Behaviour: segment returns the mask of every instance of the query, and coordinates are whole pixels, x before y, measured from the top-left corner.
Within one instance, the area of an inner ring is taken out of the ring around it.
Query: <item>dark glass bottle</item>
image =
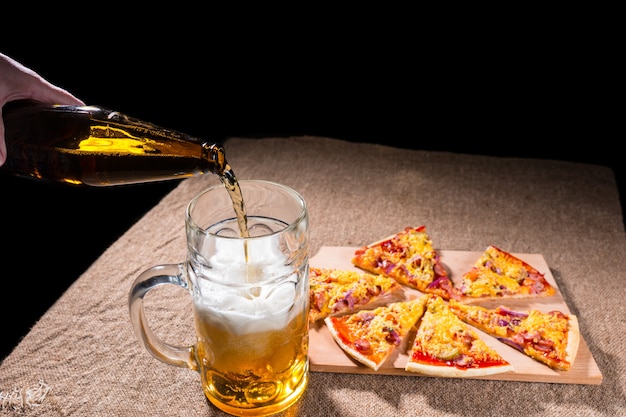
[[[3,109],[7,158],[5,164],[0,168],[18,175],[53,181],[94,186],[106,186],[177,179],[205,173],[212,173],[224,177],[231,171],[227,163],[222,145],[205,141],[97,106],[50,105],[26,100],[17,100],[6,104]]]

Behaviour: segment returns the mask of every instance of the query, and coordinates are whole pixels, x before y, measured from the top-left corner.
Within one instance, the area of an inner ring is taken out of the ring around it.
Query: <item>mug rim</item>
[[[185,216],[186,224],[192,227],[196,232],[222,239],[255,239],[264,238],[285,232],[295,227],[303,221],[307,216],[308,209],[306,201],[298,191],[291,187],[274,181],[253,179],[236,180],[241,189],[244,184],[263,184],[282,189],[286,191],[295,198],[300,207],[300,212],[297,218],[286,224],[285,228],[270,233],[257,236],[244,237],[240,236],[224,236],[213,233],[199,226],[193,219],[191,213],[197,202],[206,194],[220,188],[226,188],[226,185],[222,182],[207,188],[196,194],[188,203],[185,210]]]

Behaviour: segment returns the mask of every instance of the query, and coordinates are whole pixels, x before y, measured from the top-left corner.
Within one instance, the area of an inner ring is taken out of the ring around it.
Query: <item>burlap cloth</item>
[[[313,372],[304,399],[286,415],[316,416],[388,416],[409,415],[442,416],[626,415],[626,333],[624,289],[626,270],[626,239],[614,173],[605,166],[550,160],[505,158],[400,149],[372,144],[359,144],[318,137],[253,139],[230,138],[225,145],[228,159],[240,179],[263,179],[281,182],[300,191],[308,203],[311,220],[312,255],[322,246],[360,246],[412,225],[425,224],[438,249],[481,251],[491,243],[515,252],[543,254],[570,308],[579,318],[581,331],[604,377],[600,385],[473,380]],[[223,415],[204,399],[196,372],[167,365],[151,357],[137,342],[129,321],[127,300],[130,284],[140,272],[155,264],[176,263],[185,258],[184,207],[193,195],[218,181],[217,176],[207,175],[185,180],[122,236],[76,281],[3,362],[0,368],[0,388],[5,402],[0,415],[83,416],[198,416]],[[146,298],[147,310],[159,335],[174,343],[191,344],[192,320],[187,293],[163,289],[167,292]],[[7,398],[13,395],[32,402],[10,410]]]

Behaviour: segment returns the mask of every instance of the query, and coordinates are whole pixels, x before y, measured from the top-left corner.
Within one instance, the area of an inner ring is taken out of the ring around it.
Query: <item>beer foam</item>
[[[266,287],[258,287],[258,294],[254,294],[255,288],[247,289],[228,287],[226,291],[224,286],[217,287],[203,283],[202,288],[203,297],[202,304],[196,306],[202,315],[204,320],[219,323],[220,327],[228,328],[232,332],[242,334],[282,329],[289,323],[291,316],[299,309],[292,309],[296,297],[294,283],[281,284],[271,290]]]
[[[272,236],[263,238],[246,240],[240,239],[220,239],[215,242],[214,251],[209,258],[210,272],[206,271],[208,277],[227,282],[261,282],[275,279],[293,272],[293,266],[285,265],[288,257],[280,251],[278,237]]]
[[[297,273],[293,271],[293,266],[284,265],[287,257],[273,243],[276,239],[252,239],[247,241],[248,262],[244,250],[244,241],[240,239],[220,239],[213,255],[208,261],[212,268],[196,272],[209,278],[195,280],[202,298],[195,301],[205,320],[221,323],[231,331],[241,334],[283,329],[298,310],[292,308],[297,297],[296,293]]]

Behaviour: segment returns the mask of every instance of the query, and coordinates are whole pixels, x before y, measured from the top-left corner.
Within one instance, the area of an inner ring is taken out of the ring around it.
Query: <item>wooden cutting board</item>
[[[534,360],[481,331],[476,329],[486,343],[497,351],[514,366],[514,371],[506,373],[474,378],[479,379],[574,384],[583,384],[600,385],[603,378],[582,334],[576,359],[569,371],[560,371],[554,370]],[[397,349],[387,361],[376,371],[354,361],[338,346],[323,323],[310,327],[310,345],[309,349],[311,370],[321,372],[364,374],[399,375],[411,377],[423,377],[427,375],[403,370],[408,358],[405,349]],[[522,310],[537,309],[544,312],[558,310],[571,313],[543,256],[539,254],[515,254],[515,255],[545,274],[546,279],[556,288],[557,292],[554,296],[539,298],[481,302],[480,305],[491,308],[503,305],[513,309]],[[360,270],[350,263],[356,247],[332,247],[324,246],[310,261],[311,266],[325,268],[336,268],[350,270]],[[442,263],[448,268],[453,283],[459,280],[463,273],[469,270],[482,253],[478,252],[440,250]],[[405,297],[415,294],[415,290],[405,288]]]

